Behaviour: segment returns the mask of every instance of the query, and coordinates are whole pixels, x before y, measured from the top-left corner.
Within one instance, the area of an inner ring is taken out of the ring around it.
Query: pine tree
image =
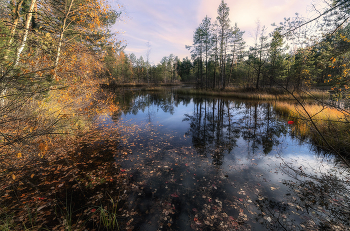
[[[230,35],[231,31],[229,15],[229,10],[230,10],[226,3],[222,0],[219,6],[217,11],[218,15],[216,19],[217,19],[218,23],[218,36],[220,51],[219,53],[220,57],[220,68],[221,84],[221,88],[224,89],[226,84],[226,64],[228,39]]]
[[[200,26],[202,33],[202,38],[204,46],[205,58],[205,69],[206,67],[205,74],[205,88],[208,88],[208,71],[209,73],[208,66],[208,60],[212,46],[211,39],[211,19],[206,16],[203,20]]]
[[[243,37],[244,31],[241,31],[238,27],[236,22],[235,26],[232,31],[232,34],[229,41],[231,45],[231,59],[230,70],[229,74],[228,83],[230,82],[232,75],[234,67],[234,63],[235,63],[237,67],[239,61],[243,58],[243,53],[245,46],[245,42],[243,41]]]

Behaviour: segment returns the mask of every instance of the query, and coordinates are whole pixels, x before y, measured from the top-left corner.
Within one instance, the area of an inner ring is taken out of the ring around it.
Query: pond
[[[112,115],[100,115],[97,121],[101,128],[108,126],[117,127],[123,139],[122,146],[126,147],[127,155],[116,159],[121,169],[128,176],[124,183],[129,187],[122,193],[127,194],[126,206],[129,212],[126,229],[135,230],[297,230],[344,230],[350,228],[349,219],[349,172],[334,155],[324,153],[318,149],[308,139],[301,140],[293,134],[292,127],[298,125],[289,123],[273,111],[273,102],[267,103],[217,98],[194,97],[174,94],[171,90],[167,92],[149,93],[135,91],[127,91],[115,94],[115,100],[122,110]]]

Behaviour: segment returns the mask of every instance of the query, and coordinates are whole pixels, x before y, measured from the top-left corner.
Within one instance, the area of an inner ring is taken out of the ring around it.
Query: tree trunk
[[[259,89],[259,82],[260,78],[261,70],[263,64],[262,63],[262,46],[263,46],[261,42],[261,45],[259,53],[259,64],[257,76],[256,89]]]
[[[258,91],[259,87],[260,76],[261,68],[261,67],[260,64],[257,73],[258,71],[257,75],[256,88]]]
[[[225,54],[223,60],[223,84],[222,89],[225,89],[226,85],[226,65],[227,51],[226,47],[227,45],[227,37],[226,39],[225,48],[224,50]]]
[[[13,24],[11,29],[10,40],[8,42],[7,47],[8,47],[7,51],[5,55],[5,59],[7,59],[8,52],[9,52],[11,48],[10,47],[14,39],[15,34],[16,30],[20,17],[20,12],[19,14],[22,5],[24,1],[25,0],[21,0],[13,10],[14,17],[13,20]],[[14,6],[15,5],[15,1],[13,1]]]
[[[166,84],[166,67],[164,67],[163,71],[164,81]]]
[[[203,72],[202,57],[202,42],[201,41],[200,47],[200,81],[201,81],[200,86],[201,90],[203,87]],[[200,42],[201,40],[202,41],[201,37],[200,38]]]
[[[224,42],[223,44],[224,38],[224,28],[222,25],[221,36],[220,52],[220,67],[221,71],[220,69],[221,75],[221,84],[223,87],[224,77],[224,70],[223,72],[224,67],[223,52],[224,52],[223,50]]]
[[[216,80],[216,56],[214,59],[214,73],[213,86],[214,90],[216,86],[216,84],[215,86]]]
[[[67,10],[65,13],[65,16],[64,16],[62,28],[60,34],[59,44],[57,48],[57,53],[55,62],[54,67],[55,72],[58,65],[59,60],[61,52],[61,49],[63,41],[64,33],[66,29],[66,24],[68,16],[71,10],[71,8],[73,4],[74,0],[71,0],[71,1]]]
[[[19,62],[20,56],[26,44],[26,41],[28,36],[30,24],[32,19],[32,15],[34,10],[34,5],[35,7],[36,0],[31,0],[31,3],[28,14],[27,15],[25,25],[25,32],[23,37],[22,42],[17,53],[16,58],[15,65],[13,66],[17,66],[18,62]]]
[[[199,59],[201,58],[198,58],[197,65],[198,65],[197,76],[197,87],[200,87],[200,82],[199,84],[200,79],[199,81],[200,77],[199,74],[200,76],[200,63],[199,65],[200,61]]]
[[[286,88],[288,91],[290,76],[290,69],[289,66],[287,72],[286,84]]]
[[[231,79],[233,70],[233,66],[235,54],[235,42],[234,45],[232,56],[232,59],[230,67],[230,72],[228,82],[229,85]]]

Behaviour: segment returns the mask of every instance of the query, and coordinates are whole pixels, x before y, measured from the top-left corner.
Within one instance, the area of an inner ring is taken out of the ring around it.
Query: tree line
[[[282,86],[286,88],[299,90],[309,86],[330,86],[333,90],[340,91],[349,89],[346,83],[348,69],[350,25],[344,23],[348,20],[349,3],[345,1],[332,1],[332,9],[326,9],[322,15],[322,19],[315,24],[302,17],[297,12],[294,18],[285,18],[279,25],[273,24],[273,31],[267,35],[267,28],[258,21],[254,35],[254,45],[247,47],[246,43],[243,38],[244,31],[240,30],[236,22],[232,27],[229,16],[230,7],[222,0],[217,11],[218,15],[215,21],[206,16],[194,33],[192,45],[187,47],[191,52],[193,74],[199,88],[216,88],[223,89],[228,86],[244,86],[257,89],[263,87]]]
[[[155,65],[150,63],[148,58],[144,59],[141,55],[138,59],[134,53],[129,55],[124,53],[123,48],[116,51],[110,50],[109,49],[104,61],[106,63],[107,69],[105,75],[109,82],[113,84],[128,83],[172,83],[178,82],[181,78],[178,71],[179,59],[178,57],[171,54],[162,58],[159,64]]]
[[[185,46],[191,53],[191,57],[180,60],[177,56],[171,55],[162,59],[158,65],[152,65],[141,56],[138,60],[134,54],[126,55],[122,50],[110,55],[111,62],[109,67],[111,79],[118,82],[162,82],[166,83],[176,81],[195,82],[198,88],[213,89],[223,89],[229,86],[242,86],[255,89],[280,86],[292,90],[300,90],[306,87],[315,86],[331,88],[337,94],[343,97],[348,88],[350,27],[347,23],[349,8],[349,2],[341,0],[335,0],[330,3],[329,7],[320,12],[320,15],[313,19],[309,20],[296,13],[294,17],[286,18],[278,24],[272,24],[273,31],[267,34],[267,27],[257,23],[254,33],[254,44],[248,47],[243,38],[245,32],[240,29],[236,23],[232,24],[229,17],[230,9],[224,1],[220,3],[215,21],[206,16],[195,30],[193,36],[193,43]],[[118,58],[123,61],[116,62]]]

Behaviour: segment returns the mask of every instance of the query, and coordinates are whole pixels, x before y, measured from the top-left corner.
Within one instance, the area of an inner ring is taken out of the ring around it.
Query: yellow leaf
[[[35,177],[34,176],[34,174],[31,174],[31,178]]]
[[[13,173],[12,177],[14,181],[16,178],[16,177]]]
[[[17,158],[21,158],[22,157],[22,153],[18,153],[17,156]]]
[[[39,142],[39,147],[40,151],[45,152],[43,151],[47,151],[48,147],[49,146],[45,143],[41,142],[40,144]]]

